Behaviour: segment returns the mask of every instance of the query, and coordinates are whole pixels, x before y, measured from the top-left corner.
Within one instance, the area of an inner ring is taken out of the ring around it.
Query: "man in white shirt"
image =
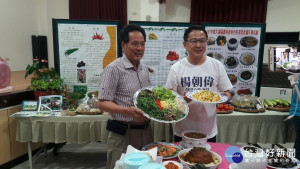
[[[230,99],[231,97],[229,90],[233,87],[229,79],[222,63],[214,58],[208,57],[204,54],[206,50],[208,36],[206,30],[201,26],[191,26],[185,31],[183,44],[189,55],[185,58],[177,62],[173,65],[171,67],[166,84],[166,88],[172,89],[182,95],[183,95],[189,106],[189,114],[185,119],[175,124],[174,133],[176,142],[181,141],[181,135],[183,131],[190,130],[194,130],[199,131],[207,135],[209,142],[216,142],[217,128],[216,108],[216,104],[212,103],[201,103],[188,99],[184,94],[189,90],[207,90],[216,92],[220,92],[225,95]]]

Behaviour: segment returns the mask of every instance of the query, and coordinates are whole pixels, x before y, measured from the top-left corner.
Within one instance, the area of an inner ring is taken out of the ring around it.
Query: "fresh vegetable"
[[[232,105],[228,104],[218,104],[216,108],[216,111],[230,111],[234,109],[234,107]]]
[[[65,54],[66,58],[67,57],[71,54],[80,49],[78,48],[74,48],[66,50],[64,54]]]
[[[163,110],[163,108],[161,104],[159,99],[156,99],[155,102],[158,106],[160,109],[161,110]]]
[[[179,55],[174,51],[169,51],[168,56],[167,54],[166,59],[171,61],[178,60],[179,59]]]
[[[151,40],[158,40],[158,38],[154,33],[150,33],[148,36],[148,39]]]
[[[103,36],[103,32],[102,35],[98,34],[97,35],[97,31],[96,34],[91,38],[94,40],[103,40],[104,39]]]
[[[264,99],[263,103],[265,107],[266,108],[270,110],[281,111],[289,111],[289,109],[291,104],[289,100],[281,99],[275,98],[277,99]]]
[[[205,165],[204,165],[201,163],[197,163],[193,166],[192,167],[191,169],[206,169]]]
[[[158,99],[163,100],[161,101],[165,101],[167,99],[174,99],[176,97],[171,90],[168,90],[159,85],[158,87],[153,89],[154,92]]]
[[[147,89],[140,92],[137,98],[138,107],[146,113],[151,117],[152,117],[159,120],[163,120],[167,121],[178,120],[183,117],[184,113],[183,108],[179,108],[178,105],[175,94],[174,95],[172,91],[166,89],[161,86],[152,89],[153,91]]]

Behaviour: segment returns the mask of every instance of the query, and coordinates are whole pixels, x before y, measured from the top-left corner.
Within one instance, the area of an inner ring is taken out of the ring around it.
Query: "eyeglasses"
[[[197,45],[199,41],[201,45],[202,44],[203,44],[207,42],[207,40],[203,38],[204,39],[191,39],[186,41],[189,42],[193,45]]]

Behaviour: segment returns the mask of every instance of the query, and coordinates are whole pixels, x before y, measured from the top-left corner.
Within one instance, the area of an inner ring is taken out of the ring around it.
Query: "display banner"
[[[263,24],[204,24],[208,35],[207,47],[206,54],[209,56],[219,60],[224,64],[227,74],[230,80],[233,85],[233,90],[236,95],[252,95],[259,96],[260,88],[260,82],[262,65],[263,53],[263,36],[265,32],[265,28]]]
[[[187,52],[183,46],[183,39],[184,31],[192,24],[186,23],[176,23],[154,22],[142,22],[132,21],[129,23],[136,24],[141,26],[145,29],[146,35],[146,42],[145,47],[146,45],[144,56],[141,62],[148,66],[148,67],[154,71],[154,72],[150,74],[150,78],[152,85],[160,85],[165,86],[166,82],[170,68],[171,66],[179,60],[187,56]]]
[[[53,19],[54,54],[55,66],[60,76],[69,89],[73,89],[73,91],[79,91],[86,90],[87,92],[98,91],[100,74],[107,65],[116,59],[121,52],[120,51],[118,42],[119,22],[115,21],[99,21],[79,20],[75,20]]]

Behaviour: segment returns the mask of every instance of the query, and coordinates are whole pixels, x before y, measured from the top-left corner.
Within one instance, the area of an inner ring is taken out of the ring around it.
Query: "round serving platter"
[[[173,154],[170,156],[168,156],[164,157],[163,155],[163,159],[171,159],[177,157],[178,153],[181,149],[180,147],[176,145],[171,143],[161,142],[155,142],[148,144],[144,146],[143,146],[141,150],[143,151],[147,151],[150,146],[162,144],[160,145],[166,145],[171,146],[175,148],[176,148],[177,151]]]
[[[148,113],[143,111],[144,115],[145,116],[152,120],[159,122],[166,123],[173,123],[183,120],[188,115],[189,109],[188,105],[182,96],[177,93],[178,92],[173,91],[172,90],[173,94],[177,97],[175,98],[181,100],[184,106],[184,114],[181,118],[177,120],[173,120],[169,121],[168,120],[158,119],[149,115]],[[135,94],[134,93],[133,100],[134,104],[138,109],[139,107],[137,100],[138,97],[141,92],[141,91],[146,90],[151,90],[151,91],[158,86],[150,86],[152,87],[147,87],[139,89]]]
[[[206,101],[202,101],[195,99],[192,95],[201,91],[202,90],[191,90],[187,92],[186,95],[187,97],[198,102],[207,103],[222,103],[227,101],[228,99],[228,97],[217,92],[213,92],[219,95],[220,96],[220,100],[218,101],[212,102]]]

